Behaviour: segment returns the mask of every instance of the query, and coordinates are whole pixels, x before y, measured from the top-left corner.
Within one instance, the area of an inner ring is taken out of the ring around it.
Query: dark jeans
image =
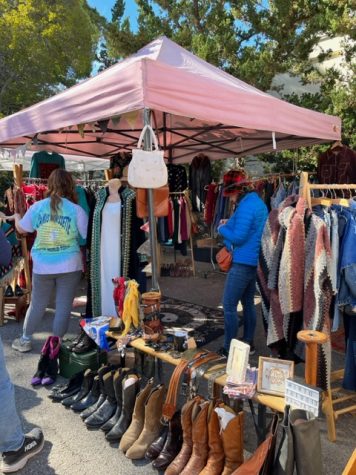
[[[256,281],[257,267],[241,264],[234,263],[227,275],[224,290],[223,302],[224,312],[225,329],[224,348],[229,352],[230,343],[232,339],[237,337],[238,327],[238,321],[237,306],[239,301],[241,301],[243,308],[244,331],[243,340],[248,343],[253,343],[256,324],[256,313],[254,303],[254,297],[256,286]]]
[[[345,370],[343,384],[343,388],[352,391],[356,391],[356,315],[351,316],[347,315],[344,315],[345,334],[347,341],[346,353],[345,358]]]

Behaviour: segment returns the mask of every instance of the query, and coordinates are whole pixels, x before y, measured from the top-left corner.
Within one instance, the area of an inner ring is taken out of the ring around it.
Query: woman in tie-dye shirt
[[[15,213],[14,218],[17,231],[21,233],[36,232],[36,238],[31,253],[33,261],[32,295],[31,302],[26,315],[22,336],[13,342],[12,347],[21,352],[31,351],[31,338],[42,319],[50,300],[51,295],[54,289],[56,306],[53,324],[53,336],[63,337],[67,330],[74,296],[82,274],[82,261],[79,244],[80,237],[86,238],[88,221],[87,215],[81,207],[76,204],[75,184],[71,176],[66,170],[56,169],[51,174],[48,180],[48,197],[36,203],[30,207],[22,219]]]

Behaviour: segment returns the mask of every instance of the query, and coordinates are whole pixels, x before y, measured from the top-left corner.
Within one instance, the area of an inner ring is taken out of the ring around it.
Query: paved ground
[[[11,342],[21,331],[22,325],[12,320],[8,321],[5,326],[0,328],[0,333],[4,344],[8,368],[16,388],[17,405],[26,431],[37,425],[43,428],[46,441],[43,452],[28,463],[27,467],[20,473],[24,475],[121,475],[152,474],[157,472],[146,462],[133,463],[119,452],[116,445],[109,445],[101,431],[88,431],[78,415],[58,404],[54,404],[47,396],[48,392],[46,388],[33,389],[29,383],[37,365],[40,350],[45,339],[50,332],[52,315],[50,310],[44,320],[40,330],[35,336],[34,349],[31,353],[21,354],[11,349]],[[208,265],[200,264],[198,268],[199,272],[197,278],[180,278],[166,277],[161,279],[161,287],[164,295],[212,307],[218,306],[221,299],[224,278],[221,274],[211,273]],[[355,446],[356,434],[356,416],[344,415],[337,420],[337,443],[331,443],[327,440],[325,419],[321,418],[320,422],[325,475],[340,475]],[[256,340],[257,354],[253,358],[253,362],[257,364],[258,355],[269,355],[265,344],[261,322],[259,321]],[[246,424],[245,445],[248,450],[252,451],[256,442],[252,427],[250,416],[246,414]],[[343,356],[333,353],[333,368],[343,367]],[[78,329],[78,316],[73,315],[71,321],[70,334],[75,335]],[[213,348],[221,347],[221,340],[209,345]],[[303,365],[297,367],[298,374],[303,374]],[[79,296],[85,293],[84,286],[78,292]],[[81,312],[77,307],[73,312]]]

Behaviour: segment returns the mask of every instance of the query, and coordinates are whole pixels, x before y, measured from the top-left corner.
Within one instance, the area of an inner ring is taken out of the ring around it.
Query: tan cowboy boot
[[[201,408],[200,413],[196,417],[192,425],[192,439],[193,445],[192,454],[187,465],[181,473],[181,475],[186,475],[199,474],[205,465],[208,457],[208,425],[207,418],[209,407],[209,401],[205,401],[200,406]]]
[[[224,458],[225,458],[223,445],[222,440],[220,434],[220,428],[218,416],[214,409],[213,403],[211,403],[209,408],[208,419],[208,443],[209,449],[207,462],[204,468],[199,475],[219,475],[222,473],[224,466]]]
[[[152,390],[145,404],[145,418],[143,430],[138,438],[128,450],[125,455],[130,459],[143,459],[148,448],[159,435],[162,427],[161,421],[163,404],[165,395],[165,389],[164,385],[160,385]]]
[[[145,404],[151,391],[153,387],[153,381],[150,380],[147,384],[139,393],[136,398],[136,400],[131,423],[129,427],[122,437],[120,442],[119,447],[123,452],[127,451],[139,437],[142,431],[144,426],[145,412]]]
[[[192,423],[200,411],[200,406],[198,405],[202,402],[202,398],[198,396],[197,397],[189,401],[183,406],[181,420],[182,424],[183,436],[183,444],[181,450],[165,471],[165,475],[180,475],[182,471],[188,462],[191,456],[192,452],[193,445],[192,438]]]

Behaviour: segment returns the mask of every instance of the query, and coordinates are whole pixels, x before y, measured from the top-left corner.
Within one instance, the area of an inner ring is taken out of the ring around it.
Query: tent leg
[[[154,207],[153,192],[152,188],[147,190],[148,201],[149,223],[149,233],[151,252],[152,278],[152,290],[156,290],[159,291],[158,277],[157,266],[157,240],[156,223],[156,219],[154,215]],[[150,110],[145,108],[144,111],[144,125],[150,125]],[[151,150],[151,140],[145,137],[144,144],[144,150]],[[145,133],[149,134],[149,130]]]

